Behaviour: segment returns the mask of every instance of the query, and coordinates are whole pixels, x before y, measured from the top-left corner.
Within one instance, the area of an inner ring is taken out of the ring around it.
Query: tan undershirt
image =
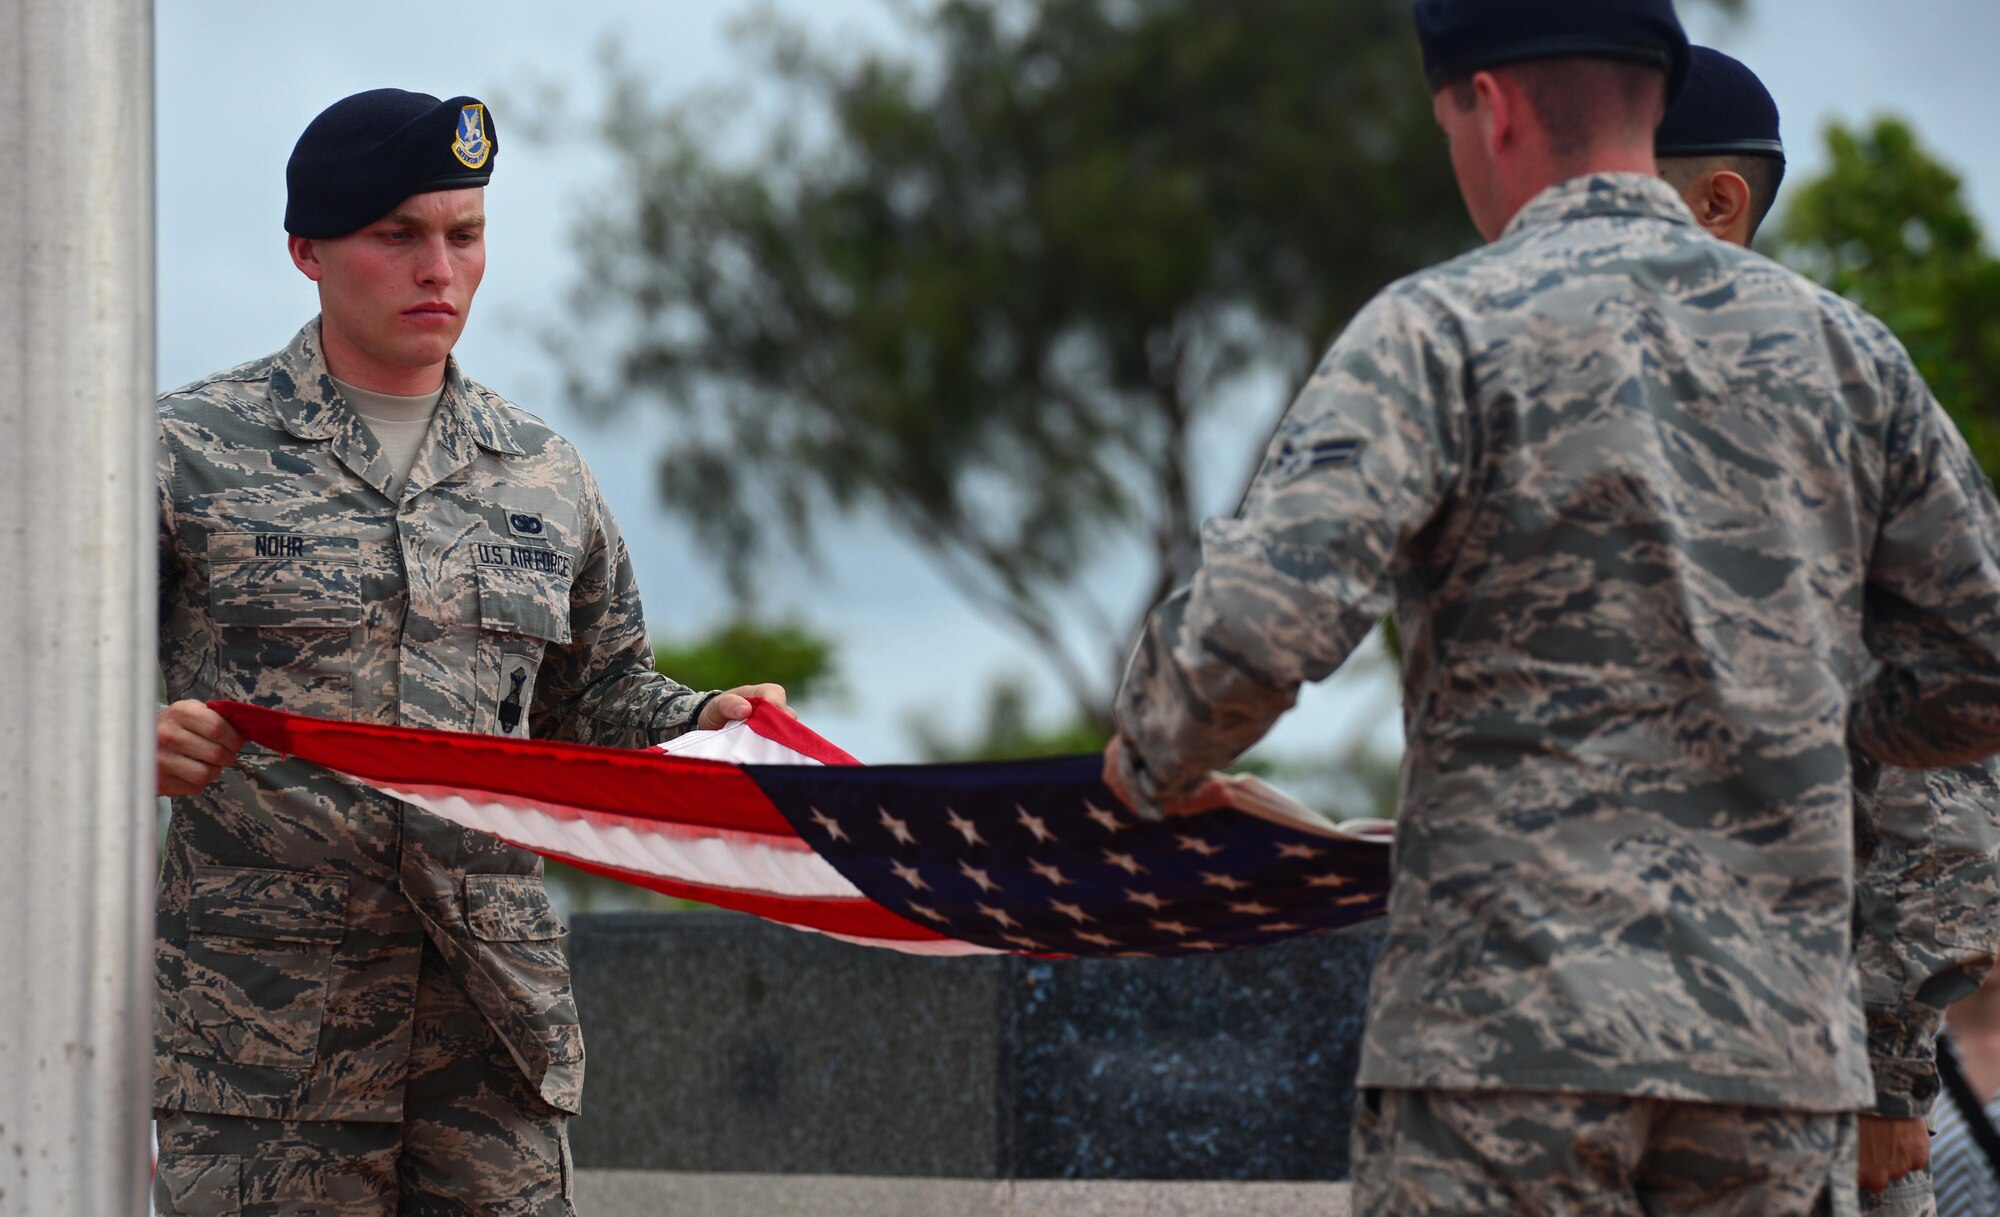
[[[414,465],[443,393],[443,384],[433,393],[416,397],[394,396],[372,392],[333,378],[333,382],[350,407],[361,417],[382,448],[396,475],[390,490],[393,497],[400,494],[402,487]]]

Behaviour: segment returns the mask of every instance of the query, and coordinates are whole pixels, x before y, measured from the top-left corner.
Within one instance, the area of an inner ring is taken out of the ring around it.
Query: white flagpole
[[[0,0],[0,581],[0,942],[0,1217],[115,1217],[146,1212],[152,889],[155,849],[151,730],[154,677],[153,307],[152,5],[149,0]]]

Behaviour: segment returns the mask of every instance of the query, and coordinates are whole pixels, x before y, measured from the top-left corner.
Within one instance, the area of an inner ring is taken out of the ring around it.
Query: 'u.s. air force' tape
[[[1357,463],[1368,442],[1361,438],[1341,438],[1306,444],[1296,444],[1289,440],[1283,442],[1271,459],[1271,474],[1281,481],[1293,480],[1315,469],[1351,467]]]

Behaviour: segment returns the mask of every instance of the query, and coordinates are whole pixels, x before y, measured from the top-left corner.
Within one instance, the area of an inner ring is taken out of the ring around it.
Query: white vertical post
[[[122,1217],[146,1212],[154,804],[150,797],[155,593],[152,392],[154,360],[152,5],[149,0],[0,0],[0,1217]]]

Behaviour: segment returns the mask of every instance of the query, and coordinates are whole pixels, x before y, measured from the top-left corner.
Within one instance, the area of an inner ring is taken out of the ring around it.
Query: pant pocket
[[[165,1155],[159,1160],[154,1189],[154,1204],[157,1217],[239,1217],[242,1200],[242,1163],[238,1157],[213,1155]]]

